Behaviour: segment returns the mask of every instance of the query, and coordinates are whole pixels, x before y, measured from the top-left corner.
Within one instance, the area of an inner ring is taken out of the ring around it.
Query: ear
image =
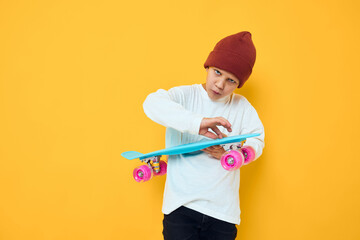
[[[204,68],[206,69],[206,73],[207,71],[208,73],[209,67]]]

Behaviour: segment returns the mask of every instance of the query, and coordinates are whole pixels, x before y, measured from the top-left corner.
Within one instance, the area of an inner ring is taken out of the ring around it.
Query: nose
[[[224,88],[225,83],[225,79],[221,78],[222,79],[218,79],[218,80],[215,85],[217,85],[215,86],[221,90]]]

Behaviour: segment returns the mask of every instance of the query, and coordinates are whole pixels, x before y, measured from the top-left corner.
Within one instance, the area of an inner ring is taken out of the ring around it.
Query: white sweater
[[[260,137],[248,138],[245,144],[253,147],[256,152],[255,160],[261,155],[264,147],[264,129],[256,111],[244,96],[235,94],[216,101],[210,99],[201,84],[196,85],[175,87],[167,91],[161,89],[154,93],[149,94],[143,105],[145,114],[154,121],[166,127],[166,147],[200,141],[207,138],[198,134],[202,117],[224,117],[232,124],[232,132],[230,133],[220,125],[219,130],[229,136],[252,133],[261,133]],[[222,168],[220,161],[208,156],[205,152],[195,154],[185,154],[169,156],[163,203],[163,214],[169,214],[180,206],[184,206],[215,218],[235,224],[240,224],[240,203],[239,198],[240,170],[227,171]]]

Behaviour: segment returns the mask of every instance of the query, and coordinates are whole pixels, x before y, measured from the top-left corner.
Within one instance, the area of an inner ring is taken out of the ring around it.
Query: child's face
[[[209,97],[213,100],[218,100],[227,96],[231,95],[236,88],[238,87],[240,82],[239,79],[229,72],[226,71],[219,68],[213,67],[211,67],[206,69],[207,73],[207,77],[206,84],[203,84],[204,89],[206,90]]]

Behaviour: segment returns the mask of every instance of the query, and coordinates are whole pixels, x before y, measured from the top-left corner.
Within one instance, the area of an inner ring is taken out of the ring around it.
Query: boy
[[[262,133],[259,137],[251,138],[246,141],[245,146],[251,146],[256,152],[255,160],[261,155],[264,145],[264,128],[255,110],[245,97],[233,93],[236,88],[242,87],[251,74],[255,62],[256,52],[249,32],[242,32],[228,36],[217,43],[214,49],[209,55],[204,65],[207,72],[206,83],[175,87],[167,91],[161,89],[147,97],[143,105],[145,114],[154,121],[166,127],[166,147],[200,141],[206,137],[215,139],[233,135],[253,133]],[[237,231],[235,224],[240,224],[239,190],[240,182],[240,170],[230,171],[224,170],[218,160],[225,151],[221,146],[208,147],[198,154],[187,154],[168,156],[167,176],[164,193],[163,208],[164,217],[163,224],[163,231],[164,239],[219,239],[224,240],[236,238]]]

